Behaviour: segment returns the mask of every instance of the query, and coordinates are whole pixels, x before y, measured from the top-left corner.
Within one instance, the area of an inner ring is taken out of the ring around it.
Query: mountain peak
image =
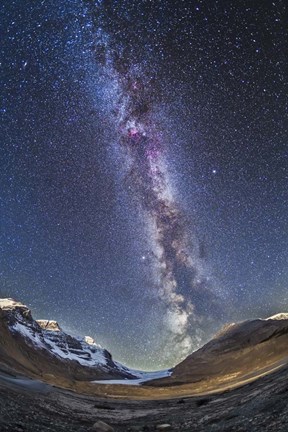
[[[47,320],[41,319],[43,320],[36,320],[36,321],[42,329],[47,330],[59,332],[63,331],[62,330],[57,321],[53,320]]]
[[[97,344],[96,344],[95,340],[92,337],[88,336],[86,336],[85,335],[84,340],[88,345],[93,345],[99,347],[101,347]]]
[[[33,320],[31,312],[29,308],[24,304],[14,299],[10,298],[0,298],[0,310],[1,314],[6,316],[8,320],[12,320],[12,322],[16,322],[18,320],[22,320],[22,319],[30,322],[30,324]]]
[[[11,298],[3,298],[1,299],[0,300],[0,309],[9,310],[13,309],[18,308],[28,309],[27,306]]]

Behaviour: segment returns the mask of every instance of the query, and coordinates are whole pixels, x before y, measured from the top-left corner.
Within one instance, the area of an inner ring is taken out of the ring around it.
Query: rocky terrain
[[[251,383],[233,390],[228,390],[216,394],[163,400],[152,400],[153,394],[150,401],[118,400],[104,396],[100,397],[83,395],[39,383],[20,381],[0,371],[0,430],[4,432],[106,432],[134,432],[138,431],[155,432],[159,431],[212,432],[288,432],[288,368],[284,367]],[[99,425],[99,421],[104,422],[104,426]]]
[[[65,333],[57,322],[45,320],[35,321],[26,306],[11,299],[1,299],[0,304],[0,431],[17,432],[67,431],[83,432],[88,431],[109,432],[170,430],[175,431],[221,431],[284,432],[288,431],[288,314],[282,313],[266,319],[253,320],[226,326],[207,344],[189,356],[173,369],[156,374],[133,371],[113,360],[110,353],[97,345],[90,337],[76,338]]]

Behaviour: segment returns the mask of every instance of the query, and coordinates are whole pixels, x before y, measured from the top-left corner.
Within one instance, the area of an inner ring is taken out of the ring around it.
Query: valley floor
[[[116,432],[143,431],[158,431],[157,426],[164,424],[171,424],[170,431],[225,432],[231,431],[254,432],[288,432],[288,367],[284,367],[276,371],[242,387],[211,395],[164,400],[137,401],[119,400],[81,395],[70,391],[57,388],[43,383],[22,378],[20,380],[0,371],[0,432],[88,432],[96,421],[101,420],[112,426]]]

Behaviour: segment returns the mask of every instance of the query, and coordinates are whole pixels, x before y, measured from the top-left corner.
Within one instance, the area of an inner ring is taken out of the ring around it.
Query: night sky
[[[118,360],[130,366],[147,369],[154,369],[172,366],[209,339],[224,323],[288,311],[287,228],[287,142],[288,130],[287,109],[288,79],[287,8],[285,0],[216,0],[210,1],[132,0],[47,0],[28,2],[10,0],[1,4],[3,31],[1,52],[2,80],[1,117],[1,235],[0,296],[16,298],[29,306],[36,318],[56,319],[64,329],[74,334],[92,336]]]

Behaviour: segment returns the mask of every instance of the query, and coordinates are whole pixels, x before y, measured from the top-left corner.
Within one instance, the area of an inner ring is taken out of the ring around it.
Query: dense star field
[[[288,308],[287,233],[287,93],[287,30],[285,1],[164,1],[50,0],[28,3],[18,0],[4,3],[1,8],[4,31],[2,50],[3,95],[1,109],[1,239],[0,296],[14,297],[27,304],[37,318],[56,319],[66,330],[76,334],[88,334],[112,352],[115,358],[131,366],[154,369],[171,366],[201,345],[226,322],[255,317],[265,317]]]

